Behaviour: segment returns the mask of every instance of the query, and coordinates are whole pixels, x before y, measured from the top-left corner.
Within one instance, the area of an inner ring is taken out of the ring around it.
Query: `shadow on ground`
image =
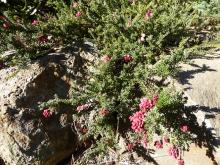
[[[208,156],[212,161],[214,165],[218,165],[217,161],[215,160],[214,153],[216,152],[215,147],[220,147],[220,140],[218,136],[212,131],[215,128],[207,128],[205,121],[204,122],[203,121],[201,127],[198,123],[196,119],[196,116],[190,112],[195,112],[199,110],[211,113],[214,112],[220,112],[220,110],[216,108],[211,108],[203,106],[202,107],[194,106],[189,106],[191,107],[186,107],[186,111],[189,111],[186,113],[188,122],[190,125],[190,131],[196,135],[196,138],[192,139],[196,146],[197,146],[201,148],[206,148],[206,156]],[[206,119],[210,118],[211,117],[215,117],[212,115],[206,115]]]
[[[194,64],[189,64],[192,66],[196,68],[196,69],[191,70],[183,71],[180,72],[177,77],[179,78],[177,79],[180,84],[185,85],[185,84],[192,85],[189,82],[189,80],[194,78],[194,75],[200,73],[204,73],[208,71],[211,72],[215,72],[213,71],[217,72],[216,71],[215,69],[212,69],[208,66],[204,64],[203,63],[202,67],[198,65]]]

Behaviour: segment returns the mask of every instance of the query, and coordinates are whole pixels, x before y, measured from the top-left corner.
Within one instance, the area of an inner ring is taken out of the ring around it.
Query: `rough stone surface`
[[[177,78],[174,83],[178,90],[183,90],[188,100],[186,106],[196,107],[197,111],[194,113],[197,117],[199,123],[205,122],[207,127],[210,131],[215,139],[215,141],[213,145],[215,149],[215,154],[214,152],[216,162],[220,163],[220,84],[220,51],[218,50],[204,56],[196,57],[189,62],[191,63],[185,64],[181,64],[181,70]],[[212,164],[205,160],[206,155],[202,154],[197,156],[198,160],[197,159],[198,163],[191,163],[194,164]],[[194,147],[192,151],[197,149]],[[203,150],[201,153],[205,153]]]
[[[179,84],[181,84],[181,87],[185,90],[188,95],[188,97],[196,103],[201,106],[205,106],[211,108],[220,108],[220,93],[219,95],[220,87],[220,51],[217,51],[212,54],[201,57],[194,59],[189,63],[191,64],[182,64],[181,66],[182,70],[179,74]]]
[[[82,48],[75,46],[64,49],[58,53],[53,53],[38,59],[34,62],[23,69],[19,69],[15,67],[2,69],[0,71],[0,156],[7,165],[24,164],[39,164],[50,165],[55,164],[75,151],[79,142],[71,127],[72,117],[72,109],[66,105],[52,110],[53,114],[51,118],[47,119],[43,118],[41,111],[38,109],[38,105],[55,97],[67,99],[71,96],[71,87],[73,83],[81,84],[86,76],[88,68],[94,60],[93,52],[94,50],[92,46],[85,43]]]
[[[190,147],[190,151],[182,153],[182,157],[184,161],[184,165],[211,165],[213,164],[212,160],[208,157],[206,155],[206,148],[201,148],[192,144]],[[178,160],[173,158],[167,154],[168,149],[169,148],[165,146],[163,149],[159,150],[157,150],[157,154],[153,156],[153,159],[160,165],[168,165],[166,164],[173,165],[178,165]],[[143,165],[147,165],[147,163],[143,163]],[[150,163],[150,165],[152,165],[155,163]]]

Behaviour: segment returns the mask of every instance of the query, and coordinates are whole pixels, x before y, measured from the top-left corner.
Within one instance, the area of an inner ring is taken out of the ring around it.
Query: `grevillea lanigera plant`
[[[172,52],[172,47],[177,47],[181,40],[191,41],[184,45],[188,47],[202,42],[198,35],[202,30],[206,30],[213,31],[218,23],[219,12],[219,0],[211,0],[208,2],[201,0],[200,1],[194,0],[180,1],[182,0],[169,0],[165,1],[159,0],[117,0],[110,1],[92,0],[44,0],[40,1],[36,0],[31,1],[21,0],[15,3],[12,1],[0,2],[0,52],[13,49],[17,52],[13,59],[7,59],[7,65],[12,65],[24,63],[43,55],[48,51],[54,48],[72,43],[73,41],[80,42],[85,39],[92,39],[97,45],[102,54],[107,54],[111,56],[122,52],[127,53],[132,51],[134,56],[138,53],[143,55],[149,59],[153,63],[166,54]],[[165,73],[166,60],[159,70],[164,69]],[[189,50],[184,52],[188,54]]]
[[[93,151],[89,152],[85,160],[89,160],[93,157],[99,155],[106,155],[109,151],[109,147],[115,150],[120,149],[121,146],[118,144],[120,137],[124,138],[127,151],[134,152],[139,148],[143,148],[147,154],[150,149],[158,149],[167,148],[167,153],[174,158],[179,160],[179,162],[183,162],[181,155],[182,150],[188,149],[192,136],[190,132],[190,125],[187,117],[187,113],[184,109],[184,103],[180,94],[175,93],[175,91],[169,88],[161,90],[149,84],[149,86],[143,86],[143,91],[138,81],[132,84],[133,79],[129,79],[122,81],[116,85],[116,87],[110,84],[118,82],[108,78],[109,84],[104,85],[102,81],[90,80],[92,81],[90,85],[88,85],[87,90],[76,94],[74,98],[79,98],[79,101],[73,100],[76,106],[75,111],[74,120],[79,126],[80,137],[83,139],[87,139],[91,138],[98,143],[93,144]],[[123,65],[128,65],[125,61]],[[81,130],[86,129],[86,132]],[[96,76],[99,78],[100,74]]]
[[[220,4],[218,0],[212,0],[205,2],[194,0],[108,0],[79,0],[73,1],[67,0],[21,1],[16,5],[8,1],[0,6],[0,37],[9,44],[5,45],[0,39],[0,50],[16,49],[18,54],[11,59],[0,59],[0,69],[7,65],[22,61],[29,61],[38,57],[46,50],[50,50],[55,47],[69,44],[73,41],[78,42],[89,39],[94,42],[98,50],[98,59],[85,82],[83,88],[76,85],[71,99],[50,101],[41,106],[43,118],[48,121],[54,113],[48,107],[57,105],[59,102],[72,104],[73,110],[73,125],[81,140],[91,144],[81,161],[82,162],[94,157],[109,154],[109,149],[117,151],[123,146],[118,144],[121,138],[125,140],[126,151],[134,152],[141,148],[144,153],[149,154],[150,148],[161,149],[168,145],[168,154],[179,161],[179,165],[184,163],[180,151],[188,149],[192,136],[191,128],[192,118],[187,117],[191,114],[184,109],[184,104],[181,94],[175,92],[172,86],[168,87],[154,77],[160,77],[165,81],[169,75],[175,75],[177,64],[188,57],[193,47],[202,43],[205,38],[199,35],[202,30],[208,30],[213,38],[217,29]]]

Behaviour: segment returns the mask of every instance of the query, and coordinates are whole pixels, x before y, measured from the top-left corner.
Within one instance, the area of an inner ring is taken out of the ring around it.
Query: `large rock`
[[[192,100],[197,104],[201,106],[205,106],[211,108],[220,108],[220,93],[219,95],[220,89],[220,51],[217,51],[212,54],[201,56],[194,59],[188,64],[182,64],[181,67],[181,71],[178,76],[179,84],[181,84],[181,87],[185,90],[188,95],[188,97]]]
[[[214,153],[216,161],[220,164],[220,84],[220,51],[217,50],[209,54],[202,56],[197,56],[193,59],[187,64],[181,64],[181,70],[177,77],[177,81],[174,83],[177,88],[184,92],[188,99],[186,106],[194,107],[198,111],[194,112],[197,117],[199,123],[205,122],[206,125],[213,135],[215,139],[213,146],[216,152]]]
[[[36,164],[53,165],[68,156],[76,150],[79,144],[77,136],[72,130],[71,125],[73,108],[66,106],[61,106],[52,110],[53,114],[52,117],[47,119],[43,118],[42,113],[38,108],[40,104],[56,97],[60,98],[67,99],[71,96],[71,87],[73,83],[82,84],[87,74],[87,70],[90,62],[94,61],[94,58],[91,53],[94,49],[90,46],[85,44],[80,50],[78,47],[71,47],[65,50],[64,53],[53,53],[38,59],[33,63],[22,69],[18,69],[17,67],[7,68],[0,70],[0,156],[6,164],[12,165],[17,164]]]

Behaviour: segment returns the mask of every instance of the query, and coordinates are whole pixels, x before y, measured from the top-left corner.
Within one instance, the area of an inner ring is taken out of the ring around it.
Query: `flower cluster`
[[[151,11],[150,9],[146,12],[145,17],[146,20],[151,18],[152,16],[153,18],[153,14],[152,9]]]
[[[76,17],[80,17],[81,16],[81,12],[78,11],[75,15]]]
[[[142,98],[140,103],[139,105],[140,111],[136,112],[131,116],[129,118],[132,123],[130,124],[132,124],[131,128],[136,132],[141,132],[143,130],[144,120],[143,122],[144,118],[144,115],[147,110],[155,106],[156,103],[158,99],[158,96],[154,96],[152,100],[147,99],[146,97]]]
[[[164,144],[168,144],[169,143],[169,139],[165,137],[164,136],[161,140],[157,140],[154,142],[154,146],[158,149],[164,148],[163,147]]]
[[[163,142],[158,140],[159,141],[155,141],[154,144],[154,146],[158,149],[164,148],[163,147]]]
[[[133,58],[131,55],[127,54],[126,53],[123,57],[124,62],[130,62],[134,59]]]
[[[85,104],[78,106],[76,110],[78,113],[84,110],[87,110],[89,108],[89,104]]]
[[[182,127],[180,128],[183,133],[184,131],[184,133],[188,131],[188,129],[189,129],[187,125],[182,125],[184,126],[180,126]]]
[[[108,55],[106,55],[101,58],[102,60],[102,61],[106,62],[110,61],[112,57]]]
[[[184,160],[180,159],[178,161],[178,165],[184,165]]]
[[[102,108],[99,113],[100,115],[105,116],[109,114],[109,110],[104,108]]]
[[[132,124],[131,127],[135,132],[141,132],[143,130],[144,120],[143,122],[144,118],[144,112],[140,111],[139,111],[135,113],[131,116],[129,118],[132,123],[130,124]]]
[[[39,21],[35,19],[34,19],[31,24],[34,25],[34,26],[39,24]]]
[[[168,153],[169,155],[176,159],[178,158],[179,154],[178,148],[174,146],[173,146],[169,148]]]
[[[51,117],[52,114],[50,110],[48,109],[44,109],[46,110],[43,110],[42,116],[43,114],[44,118],[48,118]]]
[[[140,110],[144,112],[145,112],[149,109],[153,108],[155,105],[158,99],[158,96],[154,96],[152,100],[147,99],[146,97],[142,98],[140,103],[139,106]]]

